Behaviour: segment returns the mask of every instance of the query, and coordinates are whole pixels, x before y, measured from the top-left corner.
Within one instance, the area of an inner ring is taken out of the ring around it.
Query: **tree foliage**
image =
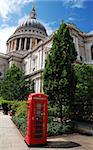
[[[1,90],[2,80],[0,78],[0,98],[1,96]]]
[[[91,120],[91,118],[93,122],[93,114],[92,116],[93,110],[92,112],[93,108],[93,66],[91,65],[84,64],[80,65],[76,64],[75,67],[74,67],[77,78],[77,82],[75,96],[75,107],[74,105],[75,110],[75,114],[77,114],[76,118],[79,119],[87,120]]]
[[[57,104],[60,109],[61,120],[62,118],[62,106],[68,106],[68,110],[70,108],[71,104],[74,99],[75,84],[75,76],[73,68],[73,64],[76,59],[77,55],[77,53],[74,46],[73,39],[70,34],[69,31],[68,27],[63,21],[59,28],[55,33],[53,37],[53,42],[52,47],[48,56],[45,64],[44,77],[44,92],[49,95],[49,100],[52,105]]]
[[[8,69],[5,74],[4,79],[1,86],[1,95],[4,99],[9,100],[23,100],[27,98],[28,93],[32,91],[31,87],[30,86],[30,80],[24,79],[23,75],[24,75],[22,70],[19,68],[14,64],[11,66],[12,67]]]

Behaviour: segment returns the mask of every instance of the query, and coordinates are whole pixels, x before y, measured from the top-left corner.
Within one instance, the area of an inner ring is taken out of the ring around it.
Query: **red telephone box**
[[[27,134],[25,138],[26,143],[30,146],[31,144],[32,146],[37,145],[46,144],[47,140],[47,131],[48,115],[48,96],[41,93],[33,93],[28,96],[27,107]]]

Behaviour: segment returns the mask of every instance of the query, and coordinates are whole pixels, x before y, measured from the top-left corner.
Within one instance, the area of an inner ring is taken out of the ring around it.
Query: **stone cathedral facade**
[[[7,68],[10,67],[11,67],[12,64],[15,64],[23,69],[25,73],[25,78],[31,78],[33,81],[34,79],[35,87],[35,92],[42,92],[42,87],[43,85],[42,78],[45,62],[46,57],[50,50],[52,45],[52,42],[53,34],[49,36],[48,37],[47,32],[44,26],[37,20],[35,7],[33,7],[28,19],[21,24],[16,30],[13,35],[11,35],[7,41],[7,50],[6,54],[0,54],[0,79],[2,79]],[[76,49],[78,54],[77,58],[77,62],[82,63],[93,64],[93,34],[87,34],[83,32],[78,29],[74,25],[70,24],[68,24],[69,29],[72,37],[73,37],[73,41],[75,44]]]

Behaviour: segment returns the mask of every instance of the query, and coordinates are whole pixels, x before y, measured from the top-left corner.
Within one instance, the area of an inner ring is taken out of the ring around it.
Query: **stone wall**
[[[8,67],[8,62],[7,58],[4,54],[0,54],[0,79],[4,77],[4,74],[6,70]]]

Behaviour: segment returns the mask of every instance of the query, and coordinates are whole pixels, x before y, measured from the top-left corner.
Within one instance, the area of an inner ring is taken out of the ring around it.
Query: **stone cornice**
[[[9,57],[9,55],[2,53],[0,53],[0,58],[8,59]]]
[[[87,32],[86,37],[93,37],[93,33],[88,33]]]
[[[86,34],[87,33],[80,31],[77,27],[73,26],[75,25],[67,24],[68,28],[71,29],[75,30],[78,34],[84,37]]]
[[[19,35],[15,35],[11,37],[7,40],[7,43],[18,38],[37,38],[37,39],[41,38],[42,40],[47,37],[43,36],[32,34],[17,34]]]
[[[11,52],[9,55],[8,61],[15,60],[19,62],[22,62],[23,58],[23,55],[19,53],[15,52]]]
[[[11,52],[9,56],[8,61],[15,60],[19,62],[22,62],[23,58],[22,54],[15,52]]]
[[[18,62],[22,63],[22,59],[18,57],[14,56],[10,57],[8,60],[9,62],[13,60]]]
[[[86,38],[93,37],[93,34],[89,34],[81,31],[76,27],[73,25],[67,24],[69,28],[70,29],[71,29],[75,30],[78,34],[79,35],[83,37],[84,38]]]

